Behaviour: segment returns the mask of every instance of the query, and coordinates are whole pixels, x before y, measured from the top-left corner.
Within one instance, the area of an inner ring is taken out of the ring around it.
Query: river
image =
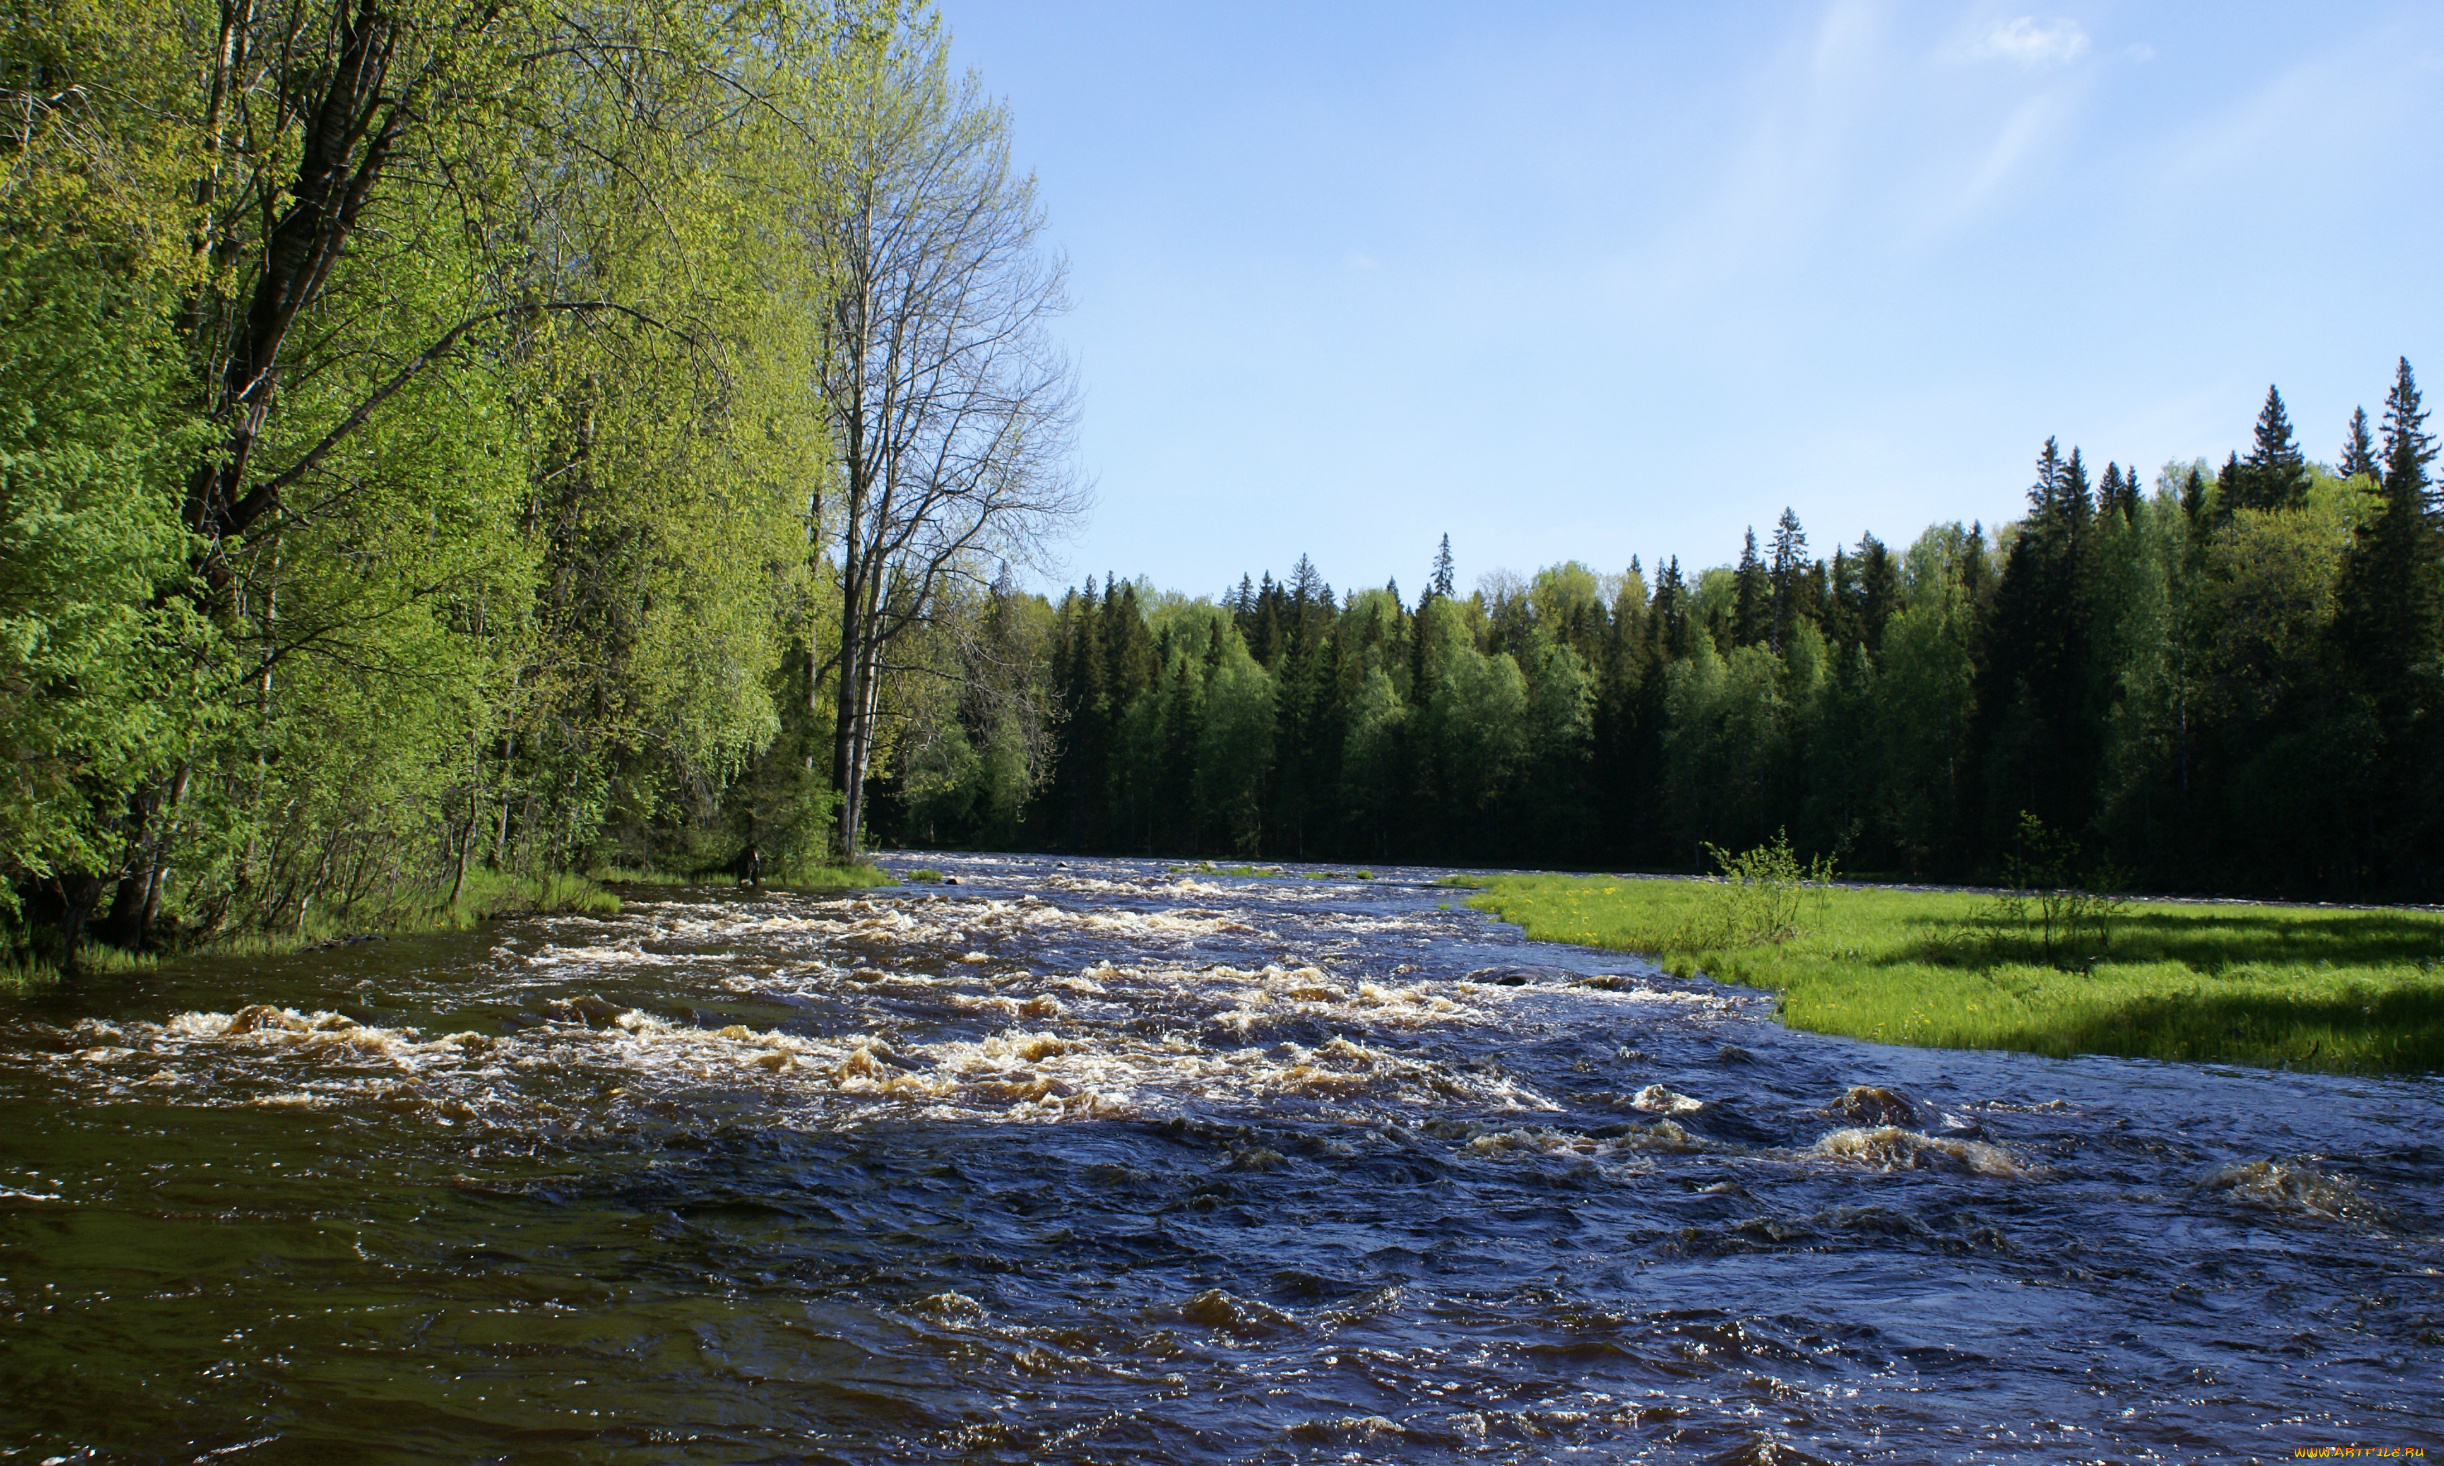
[[[2305,1445],[2444,1446],[2444,1083],[1882,1047],[1782,1029],[1767,994],[1669,978],[1637,958],[1526,942],[1415,870],[1272,880],[1181,874],[1155,862],[934,859],[958,884],[848,896],[635,889],[616,918],[554,918],[272,958],[201,960],[0,1001],[0,1457],[19,1462],[627,1461],[980,1462],[2276,1460]]]

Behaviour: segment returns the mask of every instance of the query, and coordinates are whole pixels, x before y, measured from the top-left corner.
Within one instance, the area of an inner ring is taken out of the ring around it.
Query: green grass
[[[23,997],[53,988],[62,982],[64,975],[55,967],[38,957],[21,953],[12,957],[0,958],[0,994]],[[98,945],[89,946],[80,953],[80,968],[84,974],[137,972],[150,970],[158,965],[159,958],[153,953],[136,953]]]
[[[131,952],[89,941],[78,950],[76,966],[83,976],[150,970],[165,956],[278,956],[348,935],[469,930],[491,920],[524,915],[573,913],[614,914],[620,900],[591,877],[568,873],[528,876],[471,868],[454,903],[447,902],[447,887],[405,889],[377,903],[367,902],[343,913],[314,907],[297,929],[284,931],[237,930],[202,939],[176,938],[166,953]],[[48,959],[23,953],[0,959],[0,993],[23,995],[58,984],[65,975]]]
[[[903,878],[905,882],[924,883],[939,883],[942,879],[942,874],[939,870],[928,867],[917,867],[906,872]]]
[[[1777,991],[1782,1020],[1795,1028],[1909,1045],[2290,1066],[2331,1072],[2392,1073],[2444,1071],[2444,915],[2419,911],[2131,903],[2108,919],[2105,940],[2071,972],[2038,961],[2035,942],[1998,918],[1994,899],[1968,894],[1836,889],[1810,895],[1803,903],[1800,935],[1782,944],[1728,946],[1709,936],[1725,887],[1712,883],[1599,877],[1451,877],[1483,892],[1467,904],[1520,924],[1530,938],[1650,954],[1677,976],[1705,975]]]

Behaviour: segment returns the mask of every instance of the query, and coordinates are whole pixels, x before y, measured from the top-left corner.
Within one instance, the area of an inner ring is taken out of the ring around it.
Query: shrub
[[[1800,917],[1812,893],[1820,910],[1824,892],[1835,876],[1835,864],[1831,856],[1818,855],[1803,865],[1793,851],[1783,830],[1773,840],[1736,855],[1710,843],[1705,847],[1722,871],[1708,920],[1713,929],[1692,945],[1714,946],[1779,945],[1801,934]]]

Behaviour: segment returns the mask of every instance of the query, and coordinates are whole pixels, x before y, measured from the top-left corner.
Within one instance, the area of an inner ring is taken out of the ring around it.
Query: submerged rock
[[[1898,1091],[1876,1086],[1853,1086],[1829,1107],[1827,1113],[1859,1125],[1916,1128],[1923,1124],[1927,1111]]]

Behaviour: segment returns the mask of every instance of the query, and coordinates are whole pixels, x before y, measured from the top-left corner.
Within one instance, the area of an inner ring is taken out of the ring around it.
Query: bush
[[[2124,883],[2120,872],[2104,864],[2081,870],[2082,851],[2069,835],[2048,829],[2035,814],[2021,812],[2015,851],[2004,861],[2004,882],[2011,889],[1982,913],[1982,923],[1995,931],[2016,932],[2020,948],[2033,947],[2043,963],[2061,970],[2089,971],[2108,954],[2115,927],[2128,902],[2111,892]]]
[[[1831,856],[1819,855],[1802,866],[1789,844],[1786,832],[1778,831],[1774,840],[1736,855],[1709,843],[1705,847],[1721,870],[1708,922],[1713,928],[1698,945],[1717,946],[1779,945],[1801,935],[1800,916],[1812,892],[1820,910],[1825,889],[1834,878],[1836,868]]]

